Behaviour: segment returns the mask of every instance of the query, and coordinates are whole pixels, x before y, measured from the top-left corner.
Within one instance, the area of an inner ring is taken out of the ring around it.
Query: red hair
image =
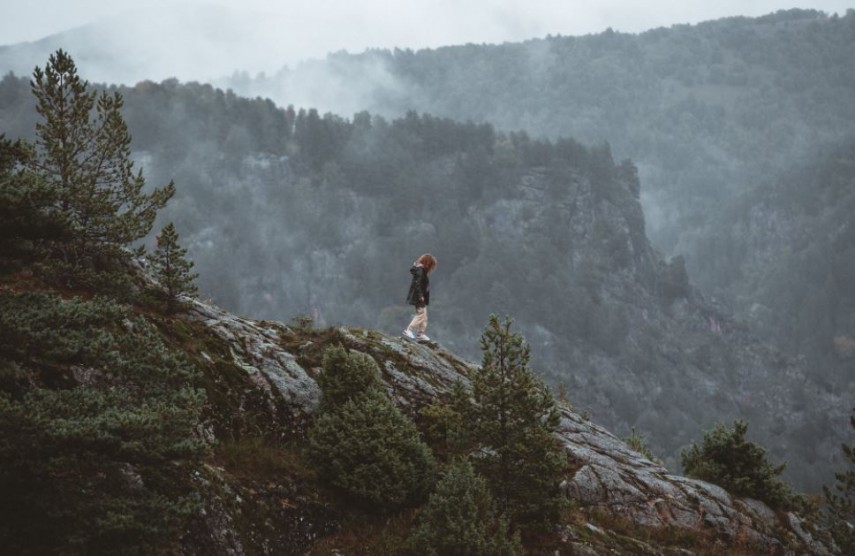
[[[428,253],[425,253],[416,260],[416,264],[423,266],[428,272],[432,271],[436,267],[437,263],[436,258],[432,255]]]

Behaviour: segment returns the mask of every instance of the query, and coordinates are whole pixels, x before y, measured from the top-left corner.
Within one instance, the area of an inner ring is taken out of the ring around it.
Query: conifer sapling
[[[496,315],[492,315],[481,339],[482,365],[472,375],[472,398],[458,401],[467,431],[475,446],[472,458],[477,470],[487,479],[500,510],[516,525],[550,522],[556,518],[564,503],[558,486],[567,465],[566,457],[553,434],[558,428],[560,418],[553,396],[529,367],[530,349],[520,334],[511,332],[509,319],[500,322]]]
[[[193,266],[193,262],[186,259],[187,249],[180,247],[178,240],[178,234],[173,224],[169,223],[157,237],[157,247],[152,259],[156,272],[157,277],[163,290],[166,302],[166,310],[169,315],[180,307],[179,297],[183,295],[190,296],[195,296],[198,291],[194,281],[199,275],[190,272]]]

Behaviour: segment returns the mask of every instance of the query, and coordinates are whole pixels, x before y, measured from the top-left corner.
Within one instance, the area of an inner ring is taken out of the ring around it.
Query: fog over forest
[[[37,118],[28,85],[30,69],[60,46],[77,58],[83,77],[123,94],[135,160],[153,187],[175,180],[178,194],[160,216],[157,227],[173,221],[196,264],[202,295],[241,315],[285,321],[308,314],[318,327],[343,324],[398,334],[411,315],[404,301],[411,262],[423,251],[437,255],[429,333],[453,352],[478,360],[477,340],[490,312],[511,315],[532,346],[534,366],[570,402],[622,436],[638,430],[669,468],[679,470],[679,451],[717,423],[742,419],[775,460],[789,462],[784,476],[800,489],[816,493],[842,464],[841,450],[855,393],[855,191],[855,12],[795,10],[628,32],[605,29],[587,34],[534,34],[502,44],[444,44],[416,50],[395,45],[287,63],[258,60],[258,66],[235,68],[222,51],[247,60],[253,52],[240,38],[247,33],[284,36],[281,49],[299,49],[298,38],[249,12],[180,8],[177,19],[158,21],[158,33],[181,35],[186,48],[173,57],[172,44],[146,40],[148,28],[118,26],[124,15],[28,43],[0,46],[0,134],[31,139]],[[211,33],[229,18],[235,31],[231,40],[219,33],[210,50]],[[196,56],[212,65],[193,67]],[[139,75],[156,66],[160,75]]]

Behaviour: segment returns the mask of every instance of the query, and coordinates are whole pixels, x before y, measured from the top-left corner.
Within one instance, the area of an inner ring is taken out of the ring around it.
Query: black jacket
[[[430,294],[428,274],[424,267],[416,265],[411,267],[410,272],[412,275],[412,280],[407,298],[407,303],[419,307],[429,305]],[[420,301],[422,297],[424,301]]]

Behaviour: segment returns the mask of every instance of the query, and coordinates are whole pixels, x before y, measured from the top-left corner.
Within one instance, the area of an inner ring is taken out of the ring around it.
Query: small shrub
[[[499,518],[485,480],[475,474],[471,464],[464,461],[452,465],[437,484],[436,489],[419,515],[418,524],[410,539],[410,548],[414,554],[433,556],[457,554],[475,556],[514,556],[523,554],[519,536],[509,537],[507,521]]]
[[[302,332],[306,332],[312,330],[314,327],[314,319],[311,315],[305,314],[301,314],[293,317],[292,322],[293,326],[298,330]]]
[[[399,411],[382,391],[371,389],[347,400],[342,406],[326,410],[319,416],[309,433],[308,456],[316,467],[320,476],[334,486],[342,490],[367,509],[380,512],[399,509],[417,502],[423,498],[433,480],[434,461],[429,448],[420,439],[414,424]]]
[[[323,372],[318,376],[317,381],[323,393],[322,402],[325,408],[332,408],[340,406],[355,396],[362,394],[370,390],[377,390],[381,388],[379,369],[374,359],[367,355],[357,352],[348,353],[342,346],[326,348],[323,358]]]
[[[174,225],[170,223],[162,229],[157,238],[157,247],[150,259],[156,272],[157,279],[161,287],[167,314],[171,314],[184,307],[179,298],[185,296],[195,297],[198,293],[198,289],[194,282],[199,275],[190,271],[195,264],[186,258],[187,249],[180,246],[179,237]]]
[[[461,405],[452,401],[451,405],[438,401],[424,407],[419,412],[418,426],[426,441],[437,457],[443,461],[448,461],[455,456],[463,455],[467,445],[464,429],[463,416],[455,407]],[[460,382],[454,384],[453,399],[459,399],[467,395],[465,389]]]

